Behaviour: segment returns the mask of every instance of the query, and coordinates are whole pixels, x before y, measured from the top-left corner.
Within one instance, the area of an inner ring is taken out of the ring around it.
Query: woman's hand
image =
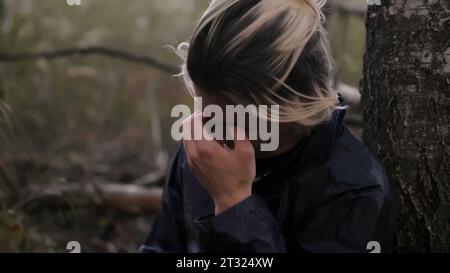
[[[236,127],[235,132],[234,148],[232,149],[220,144],[215,140],[209,140],[204,137],[200,140],[183,140],[183,144],[187,155],[188,162],[194,174],[199,181],[209,193],[214,201],[215,205],[215,213],[218,214],[239,203],[248,197],[252,195],[252,184],[255,178],[256,173],[254,149],[249,140],[235,140],[239,130]],[[194,126],[194,122],[200,122],[203,127],[201,114],[196,113],[186,120],[184,130],[187,130],[193,137]]]

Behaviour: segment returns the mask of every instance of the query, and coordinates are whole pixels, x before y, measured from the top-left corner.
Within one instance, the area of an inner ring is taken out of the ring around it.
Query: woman
[[[205,104],[279,105],[280,145],[276,151],[266,152],[259,150],[262,141],[236,140],[229,146],[214,140],[184,140],[172,164],[165,188],[161,213],[157,219],[147,241],[140,249],[144,252],[365,252],[370,241],[379,241],[382,251],[389,251],[392,243],[393,225],[396,215],[395,196],[380,165],[369,152],[343,125],[344,107],[342,100],[330,87],[331,58],[322,24],[322,0],[213,0],[197,26],[189,43],[182,43],[177,50],[184,61],[182,73],[187,86],[193,95],[202,97]],[[196,115],[189,120],[203,117]]]

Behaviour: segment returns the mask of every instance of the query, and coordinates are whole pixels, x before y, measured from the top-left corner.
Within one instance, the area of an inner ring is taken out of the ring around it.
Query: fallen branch
[[[59,200],[58,202],[63,203],[67,202],[68,198],[75,200],[76,205],[78,199],[82,205],[86,207],[86,199],[88,205],[92,205],[110,209],[114,209],[125,213],[134,214],[146,214],[153,215],[159,212],[160,208],[162,193],[162,188],[158,187],[148,188],[142,186],[130,184],[108,183],[96,183],[90,182],[85,184],[77,183],[54,183],[50,185],[43,190],[36,191],[26,200],[15,207],[18,208],[23,208],[32,203],[40,203],[39,207],[44,207],[48,204],[55,203],[55,200]]]
[[[86,187],[85,192],[92,198],[97,198],[97,203],[104,207],[115,208],[127,213],[150,214],[155,214],[159,212],[161,203],[162,189],[158,187],[149,189],[138,185],[130,184],[114,184],[111,183],[107,184],[95,184],[90,187]]]
[[[157,164],[159,165],[157,170],[151,172],[146,174],[143,176],[133,181],[133,184],[144,186],[148,186],[157,184],[162,181],[164,181],[164,179],[166,175],[167,155],[168,154],[164,154],[158,157],[162,159],[160,161],[159,158]],[[158,163],[158,162],[162,162],[163,163]]]
[[[345,84],[341,82],[338,82],[336,86],[336,90],[342,95],[347,105],[356,106],[360,105],[361,99],[361,95],[358,89],[358,88]]]
[[[336,91],[341,94],[344,99],[346,105],[350,106],[350,107],[346,114],[345,123],[348,125],[356,126],[357,127],[363,125],[363,117],[359,107],[361,103],[361,95],[358,88],[345,84],[341,82],[337,82],[335,86]]]
[[[153,67],[170,74],[176,74],[178,69],[172,65],[166,64],[148,56],[139,56],[131,53],[109,48],[94,46],[92,47],[64,49],[46,52],[28,53],[30,52],[16,53],[0,53],[0,62],[7,62],[30,61],[38,59],[45,59],[49,60],[80,55],[101,55],[124,60],[130,62],[138,63]]]

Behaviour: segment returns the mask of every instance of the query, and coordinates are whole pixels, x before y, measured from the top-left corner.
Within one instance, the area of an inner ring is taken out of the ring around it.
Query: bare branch
[[[151,57],[145,56],[139,56],[131,53],[109,48],[94,46],[92,47],[64,49],[46,52],[28,53],[30,52],[16,53],[0,53],[0,62],[7,62],[30,61],[43,58],[49,60],[80,55],[101,55],[124,60],[130,62],[138,63],[153,67],[162,71],[172,74],[177,73],[177,68],[171,65],[159,61]]]

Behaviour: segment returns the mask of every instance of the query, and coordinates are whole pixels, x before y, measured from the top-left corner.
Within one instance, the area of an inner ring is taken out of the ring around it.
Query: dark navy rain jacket
[[[214,201],[191,172],[182,146],[175,157],[168,175],[162,201],[162,210],[155,221],[147,241],[140,248],[140,252],[218,252],[222,253],[297,252],[329,253],[334,252],[367,252],[367,244],[373,240],[380,244],[382,253],[391,251],[394,224],[397,213],[397,198],[395,192],[389,183],[381,165],[371,154],[343,125],[344,110],[340,110],[334,113],[332,120],[315,128],[309,137],[287,155],[270,162],[274,170],[253,185],[253,195],[231,208],[218,215],[214,215]]]

